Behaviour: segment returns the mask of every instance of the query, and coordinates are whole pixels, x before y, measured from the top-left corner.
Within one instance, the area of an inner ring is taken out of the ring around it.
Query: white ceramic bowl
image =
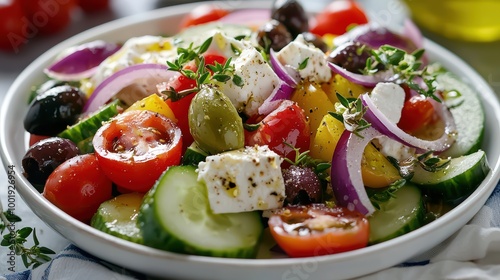
[[[63,49],[83,42],[98,39],[110,41],[123,41],[132,36],[151,34],[174,34],[183,15],[191,11],[196,4],[160,9],[144,14],[115,21],[89,30],[69,39],[56,46],[41,56],[22,72],[12,85],[1,107],[0,122],[0,141],[2,158],[4,165],[15,164],[17,177],[17,190],[24,200],[41,219],[72,242],[92,254],[115,264],[150,275],[178,279],[326,279],[355,277],[373,272],[398,264],[435,246],[455,232],[472,218],[482,206],[494,188],[500,177],[499,162],[500,146],[495,143],[495,139],[500,133],[500,107],[495,94],[484,80],[472,69],[456,56],[434,43],[426,41],[425,46],[431,59],[439,62],[470,84],[479,92],[486,112],[486,130],[483,148],[486,152],[492,171],[474,193],[450,212],[437,220],[408,234],[380,244],[354,251],[333,255],[310,258],[284,259],[226,259],[175,254],[154,249],[122,240],[99,231],[70,217],[42,197],[21,174],[21,160],[26,150],[25,133],[22,122],[27,109],[26,101],[31,85],[41,83],[44,78],[42,71]],[[251,8],[268,6],[270,2],[240,2],[229,1],[221,3],[231,8]]]

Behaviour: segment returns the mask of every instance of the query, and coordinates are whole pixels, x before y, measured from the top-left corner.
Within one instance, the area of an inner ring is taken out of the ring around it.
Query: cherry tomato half
[[[368,23],[368,19],[365,13],[355,1],[351,0],[339,0],[332,2],[321,12],[312,19],[310,23],[310,29],[311,33],[321,36],[327,34],[340,35],[346,32],[350,26],[364,24]]]
[[[309,124],[303,110],[294,102],[289,100],[285,100],[273,111],[262,120],[258,125],[257,130],[249,132],[245,130],[245,145],[249,146],[260,145],[268,145],[270,149],[282,156],[294,161],[295,157],[295,152],[292,147],[298,148],[302,152],[309,150],[310,140],[310,131]]]
[[[291,257],[306,257],[324,255],[338,253],[366,247],[369,239],[369,224],[367,219],[361,214],[357,212],[353,212],[341,207],[329,208],[322,204],[314,204],[306,206],[289,206],[282,209],[277,213],[273,214],[268,221],[271,234],[279,246]]]
[[[181,24],[181,28],[185,28],[190,26],[197,25],[210,22],[215,21],[223,17],[229,13],[229,11],[212,4],[204,4],[198,6],[189,13],[183,20]]]
[[[435,110],[431,102],[425,97],[420,95],[416,95],[408,99],[404,104],[402,111],[400,120],[397,126],[409,134],[412,134],[420,130],[433,121],[434,114]]]
[[[140,192],[147,192],[164,171],[170,166],[180,164],[182,145],[181,131],[171,120],[159,114],[145,110],[132,110],[119,115],[101,127],[93,138],[93,145],[100,165],[105,174],[117,185],[124,189]]]
[[[86,154],[74,157],[65,161],[54,170],[47,179],[43,193],[43,196],[69,215],[83,222],[89,222],[101,203],[112,198],[112,182],[103,172],[94,154]]]

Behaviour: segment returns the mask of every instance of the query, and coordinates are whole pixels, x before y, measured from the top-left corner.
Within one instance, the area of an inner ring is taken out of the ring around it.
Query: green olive
[[[215,154],[244,147],[244,133],[242,121],[236,109],[227,96],[217,89],[210,87],[203,87],[196,95],[191,102],[189,110],[189,128],[192,135],[199,148],[211,154]]]

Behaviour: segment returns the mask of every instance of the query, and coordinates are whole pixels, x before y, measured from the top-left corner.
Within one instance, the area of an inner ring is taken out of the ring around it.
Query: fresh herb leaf
[[[369,198],[372,204],[376,209],[380,210],[380,203],[382,203],[390,200],[391,199],[396,197],[395,193],[402,187],[406,184],[406,180],[404,179],[400,179],[391,184],[385,189],[381,191],[376,191],[372,192],[369,196]]]
[[[17,255],[20,256],[26,268],[35,268],[44,263],[52,259],[46,254],[55,254],[55,252],[47,247],[39,246],[40,243],[36,234],[36,228],[24,227],[18,230],[13,229],[12,223],[21,222],[21,218],[10,211],[3,211],[3,207],[0,202],[0,226],[2,235],[5,229],[9,229],[9,233],[5,234],[0,242],[0,246],[6,247]],[[34,246],[28,248],[23,245],[27,242],[27,238],[32,234]]]
[[[287,158],[283,159],[293,165],[307,167],[311,168],[316,175],[317,175],[320,180],[325,181],[329,181],[329,175],[327,171],[331,166],[331,164],[314,158],[309,155],[309,150],[301,153],[300,150],[289,143],[283,141],[283,143],[291,148],[295,151],[295,157],[294,161]]]
[[[245,123],[244,122],[243,127],[246,131],[250,132],[257,131],[255,130],[259,129],[260,125],[259,123],[255,124],[249,124]]]
[[[300,64],[299,63],[298,70],[302,70],[306,68],[309,60],[309,57],[305,58]]]
[[[343,96],[337,92],[336,94],[339,102],[335,104],[336,112],[329,112],[329,114],[338,120],[342,122],[347,130],[353,132],[356,136],[363,137],[358,133],[372,125],[362,118],[366,112],[366,108],[364,107],[360,98],[352,99],[348,99]]]

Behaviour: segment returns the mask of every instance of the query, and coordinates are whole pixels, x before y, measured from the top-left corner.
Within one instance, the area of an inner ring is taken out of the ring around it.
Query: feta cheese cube
[[[230,81],[226,82],[221,85],[221,91],[227,96],[238,111],[242,112],[248,116],[252,116],[258,113],[258,109],[272,92],[279,83],[279,79],[268,63],[264,59],[260,53],[253,47],[249,47],[242,50],[240,55],[232,61],[235,70],[233,74],[240,76],[243,80],[243,84],[241,87]]]
[[[205,162],[200,162],[198,166],[198,180],[205,182],[207,187],[210,206],[214,213],[234,213],[258,210],[264,210],[282,207],[285,196],[285,188],[280,166],[282,162],[281,157],[266,146],[254,146],[210,156],[207,157]]]
[[[402,109],[404,105],[405,95],[404,89],[400,86],[394,83],[378,83],[372,91],[370,96],[377,108],[393,123],[398,123],[401,117]]]
[[[282,49],[277,54],[278,60],[284,65],[288,65],[297,70],[302,79],[308,79],[314,82],[328,82],[332,76],[331,70],[328,65],[325,54],[321,50],[306,42],[302,35],[298,35],[297,38]],[[306,66],[302,69],[299,69],[299,65],[306,59],[308,59]]]

